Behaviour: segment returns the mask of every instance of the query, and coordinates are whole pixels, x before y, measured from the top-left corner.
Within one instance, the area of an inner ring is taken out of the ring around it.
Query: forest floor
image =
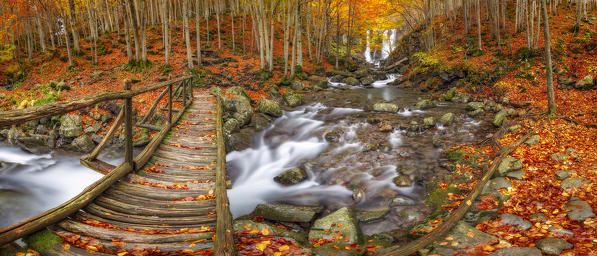
[[[499,190],[506,198],[501,209],[492,198],[482,198],[479,204],[473,205],[476,211],[499,209],[496,217],[480,222],[476,228],[498,238],[490,243],[470,248],[460,248],[452,242],[452,237],[448,236],[435,246],[452,246],[460,255],[487,255],[501,248],[512,246],[527,247],[545,247],[546,241],[559,243],[562,255],[597,255],[597,218],[594,213],[597,208],[597,199],[594,195],[597,186],[597,89],[583,90],[575,89],[562,85],[567,79],[576,82],[590,75],[593,79],[597,77],[597,56],[594,51],[597,40],[597,10],[589,11],[589,21],[583,22],[578,32],[571,31],[575,21],[575,7],[561,4],[557,14],[550,18],[551,43],[554,68],[555,99],[558,109],[554,116],[547,117],[547,95],[543,29],[539,30],[540,36],[535,55],[528,58],[518,58],[517,53],[527,45],[525,31],[514,34],[511,39],[503,38],[501,48],[491,36],[488,27],[483,27],[483,54],[476,57],[467,56],[464,45],[477,46],[476,25],[471,28],[470,36],[465,36],[462,20],[458,18],[455,25],[445,19],[438,19],[437,23],[444,25],[438,31],[436,46],[430,53],[445,66],[467,65],[480,70],[495,70],[498,64],[505,61],[511,68],[495,84],[478,88],[462,87],[457,90],[488,99],[499,100],[507,98],[510,103],[525,107],[523,117],[515,119],[509,125],[520,124],[522,129],[512,131],[498,142],[502,146],[513,143],[530,130],[540,137],[539,143],[524,144],[509,155],[522,162],[521,170],[523,175],[517,178],[507,177],[506,186]],[[451,210],[464,201],[464,196],[454,195],[444,209]],[[480,173],[465,165],[458,165],[458,172]],[[477,152],[490,152],[490,147],[480,147]],[[467,146],[462,145],[453,149],[467,149],[472,152]],[[540,240],[552,236],[561,240]],[[574,213],[584,211],[580,218]],[[514,21],[510,20],[508,25],[513,27]]]

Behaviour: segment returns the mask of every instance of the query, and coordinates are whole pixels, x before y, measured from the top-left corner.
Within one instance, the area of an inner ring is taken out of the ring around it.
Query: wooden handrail
[[[92,106],[98,103],[112,100],[129,98],[173,84],[192,78],[192,76],[184,76],[182,77],[129,91],[115,91],[98,93],[88,97],[64,102],[57,102],[35,107],[0,112],[0,127],[16,124],[24,123],[28,121],[67,113],[83,108]]]
[[[216,131],[217,156],[216,169],[216,211],[217,215],[215,249],[215,255],[228,256],[236,255],[236,251],[233,234],[232,221],[232,216],[229,209],[229,203],[227,195],[226,176],[226,158],[225,145],[223,135],[223,119],[222,121],[223,112],[221,98],[217,96],[217,113],[216,120],[217,124]]]

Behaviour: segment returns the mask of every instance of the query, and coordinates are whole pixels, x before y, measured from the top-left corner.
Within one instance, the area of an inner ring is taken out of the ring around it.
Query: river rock
[[[373,109],[374,111],[385,112],[396,113],[398,110],[398,106],[394,104],[388,103],[376,103],[375,105],[374,103]]]
[[[455,115],[452,113],[447,113],[443,115],[438,122],[439,123],[445,126],[449,126],[450,125],[454,122],[455,118]]]
[[[334,239],[334,244],[359,244],[362,240],[362,236],[359,224],[354,212],[346,207],[344,207],[322,218],[316,220],[312,226],[309,235],[309,240],[316,239],[331,239],[335,237],[341,236],[343,239]]]
[[[573,248],[573,244],[569,243],[564,240],[556,238],[551,237],[549,238],[545,238],[537,241],[536,243],[536,247],[538,248],[546,254],[549,255],[560,255],[560,253],[564,250],[570,249]]]
[[[452,242],[447,244],[452,248],[459,249],[485,244],[498,240],[498,238],[483,232],[475,228],[463,221],[459,221],[456,225],[450,232],[447,236],[453,238]]]
[[[522,162],[518,159],[511,157],[505,157],[500,163],[497,170],[499,175],[504,176],[508,173],[514,171],[520,170],[522,167]]]
[[[300,81],[293,81],[290,87],[292,87],[290,88],[296,91],[301,91],[305,89],[305,85]]]
[[[391,132],[395,129],[394,128],[391,124],[382,124],[379,128],[380,131],[383,132]]]
[[[512,182],[503,177],[498,177],[490,180],[489,181],[482,193],[484,194],[488,192],[494,191],[503,188],[507,188],[512,186]]]
[[[509,248],[504,248],[497,251],[489,255],[490,256],[538,256],[542,256],[541,250],[535,247],[507,247]]]
[[[301,105],[303,102],[302,97],[299,95],[293,92],[288,92],[283,95],[283,97],[287,105],[288,105],[291,107],[293,107]]]
[[[484,107],[486,105],[482,102],[469,102],[466,107],[466,110],[473,111],[481,109],[481,111]]]
[[[302,206],[298,206],[286,204],[259,204],[251,214],[253,216],[261,216],[266,219],[271,220],[277,221],[294,222],[311,222],[315,216],[323,211],[323,207]]]
[[[410,187],[412,184],[412,180],[409,176],[405,175],[399,175],[393,179],[393,182],[396,186],[401,187]]]
[[[584,178],[580,177],[570,177],[572,178],[567,178],[562,181],[560,186],[561,186],[562,189],[567,192],[570,192],[574,189],[579,187],[584,184],[590,184],[590,181]]]
[[[330,131],[324,135],[325,140],[329,142],[335,143],[340,142],[341,138],[340,134],[338,132],[334,131]]]
[[[365,77],[369,75],[369,70],[367,69],[360,69],[358,70],[353,73],[356,77],[360,79],[361,78]]]
[[[275,117],[279,117],[282,116],[282,111],[278,102],[271,100],[265,99],[261,99],[258,104],[258,106],[257,111],[263,113],[268,114]]]
[[[498,127],[502,126],[505,122],[507,118],[507,111],[503,110],[502,110],[496,114],[492,122],[493,125],[497,127]]]
[[[576,83],[574,87],[577,89],[583,90],[587,90],[592,88],[594,85],[594,81],[592,76],[591,75],[587,75],[582,79],[577,82]]]
[[[252,136],[248,132],[243,129],[238,132],[234,132],[229,135],[227,140],[226,141],[226,148],[227,152],[244,150],[245,149],[249,148],[251,144]]]
[[[101,117],[101,122],[105,124],[109,123],[113,118],[111,114],[103,114]]]
[[[95,148],[95,144],[91,138],[91,137],[87,135],[83,135],[83,136],[77,138],[72,141],[71,146],[76,150],[80,152],[86,153],[90,152]]]
[[[357,210],[356,213],[357,219],[362,222],[372,222],[384,218],[390,211],[389,207],[384,209],[372,210]]]
[[[411,206],[416,204],[416,202],[412,199],[408,197],[400,195],[392,199],[391,206]]]
[[[581,222],[588,218],[594,217],[595,215],[590,205],[586,202],[575,197],[572,197],[567,203],[565,207],[569,212],[568,211],[567,217],[573,220],[576,220]]]
[[[415,104],[416,107],[422,110],[432,108],[436,106],[436,105],[433,101],[425,99],[420,101]]]
[[[521,217],[513,214],[508,213],[504,213],[499,216],[501,219],[501,224],[504,225],[511,225],[516,227],[521,230],[528,230],[532,225],[531,223],[525,220]]]
[[[255,222],[250,220],[242,219],[234,220],[233,225],[234,230],[239,231],[247,231],[246,227],[251,230],[260,230],[260,231],[265,229],[269,230],[272,236],[276,236],[280,237],[289,238],[295,240],[300,243],[306,243],[308,242],[306,233],[302,232],[294,232],[274,226],[266,222]]]
[[[375,80],[373,76],[367,76],[360,79],[361,84],[364,84],[362,85],[367,86],[372,84],[376,81]]]
[[[574,171],[566,170],[559,170],[561,171],[557,171],[555,175],[558,180],[563,180],[568,178],[574,174],[576,173]]]
[[[533,146],[539,144],[540,140],[540,135],[534,135],[532,136],[524,142],[526,144],[530,146]]]
[[[101,123],[97,123],[93,125],[87,127],[84,131],[85,134],[94,134],[98,132],[101,128]]]
[[[360,83],[361,82],[357,79],[353,77],[348,77],[344,79],[343,82],[344,83],[351,86],[358,86]]]
[[[482,109],[478,109],[473,111],[472,111],[468,113],[468,116],[473,117],[475,117],[484,115],[485,111]]]
[[[283,185],[293,185],[301,182],[308,178],[308,176],[305,170],[299,167],[297,167],[286,171],[279,175],[275,177],[274,176],[274,181]]]
[[[72,115],[67,115],[63,116],[59,130],[60,134],[61,135],[67,137],[75,137],[80,136],[83,132],[82,120],[80,116],[78,115],[70,114]]]
[[[567,157],[565,154],[559,153],[555,153],[551,155],[550,154],[550,158],[553,160],[558,161],[564,161],[568,158]]]
[[[424,118],[423,121],[424,126],[429,128],[430,127],[434,127],[435,125],[435,121],[433,117],[426,117],[428,118]]]

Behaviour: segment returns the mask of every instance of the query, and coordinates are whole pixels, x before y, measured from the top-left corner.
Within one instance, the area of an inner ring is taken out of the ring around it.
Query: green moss
[[[445,204],[446,204],[446,200],[448,196],[448,193],[456,193],[460,190],[454,185],[451,185],[445,188],[438,188],[431,192],[430,194],[424,201],[427,205],[432,206],[435,211],[432,215],[437,215],[441,213],[441,206]]]
[[[452,151],[447,151],[444,153],[446,158],[451,161],[457,162],[462,160],[465,154],[465,152],[461,150],[456,150]]]
[[[46,252],[51,249],[57,245],[62,244],[61,238],[47,229],[42,230],[37,232],[31,235],[24,238],[24,240],[28,247],[42,253]]]

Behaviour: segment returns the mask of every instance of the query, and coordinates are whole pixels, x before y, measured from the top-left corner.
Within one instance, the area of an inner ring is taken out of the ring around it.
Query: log
[[[516,142],[510,145],[505,147],[500,151],[498,156],[494,159],[493,163],[488,170],[459,207],[451,214],[449,218],[433,231],[418,239],[402,246],[396,246],[385,249],[386,253],[380,254],[383,256],[397,256],[410,255],[417,252],[419,250],[424,248],[445,235],[465,214],[472,205],[475,200],[481,193],[484,187],[494,174],[502,160],[506,157],[531,136],[534,132],[530,131]]]
[[[64,102],[57,102],[35,107],[0,112],[0,127],[23,123],[31,120],[65,114],[82,108],[90,107],[98,103],[108,101],[128,98],[157,89],[191,78],[193,76],[186,76],[167,81],[129,91],[121,91],[101,92],[88,97]]]
[[[215,255],[229,256],[236,255],[236,251],[233,234],[232,221],[232,216],[230,212],[226,186],[226,156],[223,132],[223,112],[221,98],[217,96],[217,115],[216,119],[217,125],[217,134],[216,134],[218,150],[217,149],[218,154],[216,172],[216,211],[217,215],[215,249]]]
[[[93,170],[103,174],[105,175],[116,168],[116,166],[110,164],[98,159],[96,159],[92,161],[87,160],[82,157],[80,160],[80,162],[82,165],[87,167]]]
[[[80,158],[82,159],[86,159],[90,161],[92,161],[96,159],[100,152],[105,146],[109,140],[113,137],[118,128],[122,123],[124,115],[124,112],[122,108],[119,114],[111,127],[102,140],[94,149],[89,155],[85,155]]]

